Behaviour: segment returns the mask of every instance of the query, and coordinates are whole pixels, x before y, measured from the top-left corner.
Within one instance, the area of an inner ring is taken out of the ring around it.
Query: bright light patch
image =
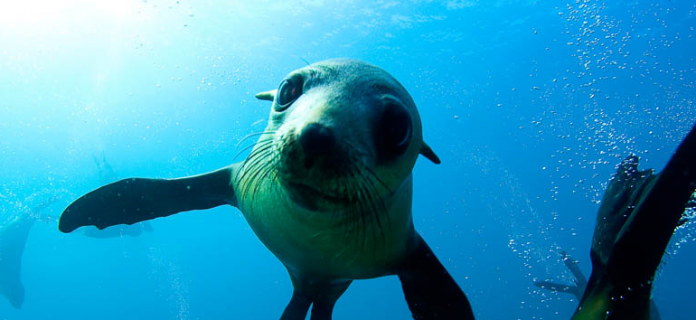
[[[130,0],[111,1],[107,0],[56,0],[52,1],[38,0],[0,0],[0,30],[6,32],[19,33],[31,35],[50,33],[52,29],[70,27],[85,21],[92,21],[96,19],[119,20],[127,20],[133,17],[137,12],[138,1]]]

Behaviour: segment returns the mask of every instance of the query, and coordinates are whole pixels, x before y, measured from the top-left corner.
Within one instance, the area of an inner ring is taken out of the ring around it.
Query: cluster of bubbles
[[[692,195],[682,216],[682,219],[679,226],[677,227],[673,236],[672,241],[666,251],[665,256],[676,255],[683,244],[696,242],[696,192],[692,194]],[[663,265],[664,263],[665,259],[663,259]]]
[[[552,162],[540,168],[553,179],[548,197],[556,201],[561,193],[580,194],[594,203],[600,202],[608,183],[608,176],[622,159],[631,154],[643,156],[643,168],[650,167],[648,154],[659,152],[669,153],[689,130],[696,115],[694,104],[694,68],[676,66],[663,52],[674,53],[673,47],[685,38],[691,38],[693,34],[684,35],[674,31],[666,18],[673,12],[668,3],[613,4],[610,9],[604,1],[586,0],[566,1],[557,13],[565,27],[562,42],[576,62],[556,76],[549,84],[533,87],[540,96],[532,102],[542,104],[543,111],[532,123],[540,139],[549,139],[548,133],[562,144],[550,157]],[[552,261],[560,261],[557,248],[544,232],[550,230],[539,223],[536,231],[526,233],[516,225],[510,236],[509,248],[523,259],[527,268],[532,270],[534,266],[554,267],[545,274],[556,275],[554,280],[563,283],[573,283],[571,274],[561,266],[560,270]],[[666,255],[675,254],[683,244],[696,241],[694,226],[696,200],[692,200],[684,214],[684,223],[677,229]],[[525,217],[516,221],[535,220],[540,216],[530,206],[520,206],[516,212]],[[560,296],[541,290],[531,289],[529,293],[541,297],[541,303]],[[623,21],[612,14],[617,6],[624,7],[630,19]],[[527,276],[534,278],[531,272]]]
[[[602,102],[598,99],[602,92],[600,88],[603,83],[613,80],[608,74],[615,70],[607,70],[612,67],[620,68],[626,63],[618,63],[620,59],[628,57],[629,53],[624,50],[629,37],[623,36],[619,26],[611,17],[603,14],[606,7],[604,3],[593,1],[567,2],[565,10],[558,13],[560,18],[565,19],[565,34],[568,38],[566,45],[576,47],[572,54],[577,60],[577,67],[565,70],[565,75],[561,78],[565,84],[556,84],[545,88],[544,96],[549,106],[548,111],[543,115],[549,129],[561,140],[566,142],[550,157],[558,162],[551,171],[560,179],[570,179],[574,168],[595,171],[601,166],[614,164],[627,148],[621,145],[631,144],[630,139],[616,131],[613,118],[604,110]],[[596,173],[591,171],[590,175],[583,173],[573,186],[573,192],[583,192],[594,201],[598,202],[605,186]],[[560,105],[549,100],[556,95],[561,95],[568,105]],[[554,199],[559,191],[559,187],[555,185],[550,189]],[[605,96],[606,101],[611,96]]]
[[[181,272],[176,263],[166,258],[160,250],[154,247],[149,247],[148,259],[152,265],[151,269],[151,276],[158,281],[162,281],[169,286],[160,288],[167,296],[167,301],[171,304],[173,308],[174,319],[179,320],[184,320],[189,319],[190,307],[188,297],[188,286],[181,279]]]
[[[60,194],[64,194],[68,191],[64,189],[58,189],[54,190],[48,189],[34,192],[20,201],[17,195],[5,186],[3,186],[0,196],[0,226],[4,225],[25,215],[29,218],[45,222],[56,222],[56,218],[45,213],[45,209],[60,200]]]
[[[565,3],[565,7],[557,13],[565,27],[562,43],[572,49],[568,53],[578,62],[554,77],[550,84],[534,87],[540,96],[533,101],[542,104],[543,110],[539,118],[532,121],[533,128],[538,128],[539,139],[548,138],[549,132],[561,145],[550,157],[554,164],[541,167],[552,179],[548,197],[555,201],[568,185],[572,186],[570,192],[580,194],[598,204],[606,188],[608,174],[621,159],[634,151],[635,139],[621,129],[620,108],[612,113],[607,111],[621,104],[619,94],[606,89],[617,82],[618,73],[629,67],[630,53],[627,49],[631,38],[616,19],[605,13],[607,9],[605,3],[600,1],[580,0]],[[522,302],[522,306],[542,306],[553,311],[558,306],[557,301],[575,300],[572,295],[555,294],[532,286],[532,281],[543,280],[572,284],[574,278],[562,263],[561,248],[549,237],[549,233],[567,230],[562,226],[543,222],[542,217],[531,206],[529,200],[518,199],[515,210],[509,210],[520,216],[511,218],[509,248],[521,258],[529,272],[525,275],[530,279],[529,302]],[[507,180],[512,194],[523,195],[515,186],[513,177]],[[550,222],[556,222],[557,214],[552,213]]]
[[[466,155],[466,161],[476,166],[485,176],[484,180],[497,181],[498,187],[490,194],[484,194],[477,190],[477,197],[483,197],[489,205],[489,213],[496,223],[504,227],[508,240],[508,248],[523,261],[524,271],[524,276],[528,281],[527,293],[528,298],[520,302],[520,309],[532,310],[535,314],[542,314],[541,310],[555,311],[558,306],[557,302],[572,300],[571,296],[554,294],[537,288],[532,285],[534,281],[552,278],[555,282],[566,283],[573,283],[573,276],[566,268],[562,261],[561,248],[554,240],[554,235],[564,228],[558,226],[556,222],[557,214],[553,213],[547,214],[536,209],[530,195],[526,193],[521,180],[507,169],[499,156],[485,148],[479,148],[473,153]],[[543,319],[541,315],[536,315],[535,319]],[[565,248],[571,250],[575,248]]]
[[[540,101],[545,105],[541,117],[531,122],[565,143],[550,158],[556,163],[544,167],[555,180],[573,179],[572,193],[581,193],[598,204],[606,186],[605,175],[597,172],[608,171],[630,153],[644,155],[677,143],[689,128],[693,114],[693,84],[688,77],[694,70],[676,68],[668,59],[659,60],[656,51],[669,48],[681,39],[681,35],[666,36],[671,30],[664,17],[672,12],[659,4],[650,4],[646,9],[636,4],[627,5],[631,21],[622,21],[613,16],[604,1],[578,0],[566,2],[564,9],[558,12],[558,16],[564,20],[566,45],[572,47],[570,53],[578,63],[568,68],[549,85],[540,87]],[[550,190],[552,198],[556,199],[561,187],[554,185]],[[646,23],[654,26],[642,28]],[[671,127],[664,123],[675,123]]]
[[[0,193],[0,203],[3,203],[0,206],[0,217],[2,217],[2,225],[4,225],[12,219],[14,219],[14,213],[18,211],[17,209],[23,209],[24,205],[14,200],[16,197],[15,193],[13,192],[5,186],[2,186],[2,190]]]

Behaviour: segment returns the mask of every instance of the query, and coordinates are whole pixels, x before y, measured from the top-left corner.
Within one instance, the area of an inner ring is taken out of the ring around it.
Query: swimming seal
[[[305,319],[311,305],[311,320],[331,319],[334,304],[353,280],[398,275],[410,309],[415,319],[474,319],[471,307],[462,291],[414,228],[412,220],[412,171],[419,153],[435,163],[441,161],[423,140],[421,123],[415,103],[400,83],[385,71],[373,65],[356,60],[338,59],[320,62],[292,72],[282,80],[278,89],[257,94],[257,99],[273,101],[268,124],[245,161],[206,174],[176,179],[156,179],[130,178],[109,184],[84,195],[68,206],[61,215],[59,230],[70,232],[81,226],[93,225],[100,229],[117,224],[131,224],[184,211],[206,209],[222,205],[231,205],[239,208],[257,236],[287,268],[294,287],[293,295],[280,319]]]
[[[652,169],[638,170],[638,156],[631,155],[621,162],[603,197],[597,216],[590,255],[592,263],[592,272],[581,300],[571,320],[589,320],[600,319],[615,320],[632,319],[641,320],[656,319],[657,315],[651,315],[651,291],[654,278],[663,256],[676,227],[684,223],[683,213],[693,194],[696,183],[696,127],[693,126],[661,172],[656,175]]]
[[[23,205],[18,206],[21,211],[12,219],[4,225],[0,227],[0,295],[4,296],[14,308],[21,309],[25,298],[25,289],[21,279],[22,259],[24,250],[31,230],[36,221],[41,220],[49,220],[48,216],[44,213],[44,210],[60,199],[51,193],[38,192],[26,198],[30,204],[36,197],[43,197],[40,201],[30,207],[26,207]]]
[[[540,288],[554,292],[568,293],[574,295],[578,301],[582,300],[584,294],[587,287],[588,281],[582,272],[579,266],[579,261],[572,257],[566,251],[561,250],[561,254],[562,260],[567,268],[574,275],[573,285],[559,283],[546,280],[535,280],[534,285]],[[661,320],[658,308],[654,300],[651,297],[649,308],[649,320]],[[611,314],[613,310],[609,310]],[[621,170],[625,169],[625,167],[620,169]]]

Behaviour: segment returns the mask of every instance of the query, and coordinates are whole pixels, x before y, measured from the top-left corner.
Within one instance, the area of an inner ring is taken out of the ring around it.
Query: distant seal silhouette
[[[49,194],[36,193],[27,198],[30,199],[45,196],[40,202],[32,207],[22,207],[20,212],[12,219],[4,225],[0,227],[0,294],[6,298],[14,308],[19,309],[22,307],[25,297],[25,289],[21,279],[21,273],[22,257],[30,231],[37,220],[51,220],[41,212],[57,201],[59,197]]]
[[[575,296],[580,301],[581,301],[587,287],[588,281],[580,269],[578,260],[569,255],[566,251],[562,250],[560,251],[564,263],[574,276],[573,285],[564,284],[546,280],[535,280],[534,285],[540,288],[555,292],[569,293]],[[662,320],[658,309],[652,297],[650,300],[649,312],[650,314],[648,318],[650,320]]]
[[[61,216],[59,230],[70,232],[81,226],[94,225],[100,229],[117,224],[131,224],[184,211],[206,209],[222,205],[231,205],[239,208],[258,237],[287,268],[294,287],[292,298],[281,316],[282,320],[305,319],[311,305],[311,320],[331,319],[334,304],[353,280],[398,274],[410,309],[415,319],[473,319],[473,313],[465,295],[414,228],[412,218],[412,171],[419,153],[435,163],[441,161],[423,140],[420,118],[414,102],[403,86],[385,71],[373,65],[355,60],[337,59],[316,63],[290,73],[280,84],[279,89],[256,94],[257,99],[273,101],[267,128],[261,133],[249,156],[242,162],[205,174],[177,179],[154,179],[130,178],[106,185],[79,198],[65,209]]]

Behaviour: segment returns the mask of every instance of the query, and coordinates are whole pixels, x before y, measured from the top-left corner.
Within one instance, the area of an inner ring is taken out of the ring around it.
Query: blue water
[[[630,153],[639,154],[643,168],[661,168],[696,119],[696,5],[689,1],[479,1],[475,0],[347,1],[286,1],[26,0],[0,3],[0,222],[6,222],[37,202],[35,192],[60,199],[45,212],[55,218],[72,200],[102,184],[94,159],[105,158],[119,177],[177,177],[209,171],[233,163],[238,140],[263,129],[271,103],[255,100],[253,94],[276,88],[286,74],[309,63],[340,56],[364,60],[385,68],[407,88],[419,107],[426,141],[443,160],[439,167],[421,158],[414,169],[414,224],[468,296],[478,319],[569,319],[577,303],[571,296],[537,290],[532,280],[551,278],[570,284],[572,277],[560,261],[559,247],[571,253],[588,276],[590,271],[589,250],[598,202],[617,162]],[[107,239],[88,238],[79,230],[70,235],[58,232],[55,219],[40,219],[30,232],[23,256],[21,278],[27,294],[19,311],[0,296],[0,319],[278,319],[293,290],[284,268],[257,239],[237,209],[222,207],[186,213],[150,222],[155,232]],[[678,230],[655,283],[654,298],[664,319],[692,319],[696,284],[692,268],[696,260],[693,224]],[[354,282],[335,308],[334,319],[408,319],[410,315],[396,276]]]

